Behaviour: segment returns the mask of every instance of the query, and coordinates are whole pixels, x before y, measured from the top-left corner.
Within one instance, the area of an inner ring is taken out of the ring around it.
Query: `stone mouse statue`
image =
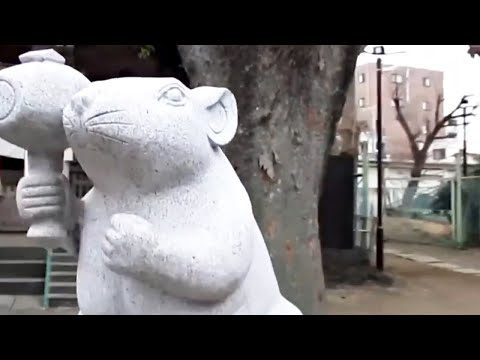
[[[93,188],[76,206],[74,213],[78,215],[82,229],[77,276],[77,293],[81,315],[114,314],[301,315],[300,310],[281,295],[265,243],[253,214],[249,196],[220,147],[230,142],[237,131],[237,105],[233,94],[225,88],[201,87],[190,89],[174,78],[122,78],[95,82],[75,95],[64,111],[63,121],[68,141],[82,167],[94,184]],[[50,191],[55,186],[59,195],[66,191],[58,184],[51,184]]]

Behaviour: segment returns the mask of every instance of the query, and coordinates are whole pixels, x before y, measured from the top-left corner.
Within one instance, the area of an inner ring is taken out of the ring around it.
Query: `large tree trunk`
[[[347,45],[179,45],[179,50],[193,86],[206,85],[228,87],[236,95],[239,111],[239,127],[236,139],[226,149],[227,155],[238,173],[250,196],[256,218],[263,233],[272,258],[276,274],[283,294],[297,305],[306,314],[317,314],[322,312],[321,308],[324,286],[318,230],[318,200],[324,166],[335,134],[335,124],[341,115],[345,100],[345,95],[353,75],[357,56],[364,46]]]

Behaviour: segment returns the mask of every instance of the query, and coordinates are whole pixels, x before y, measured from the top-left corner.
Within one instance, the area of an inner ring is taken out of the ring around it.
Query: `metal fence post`
[[[461,164],[462,160],[459,152],[456,156],[456,165],[455,172],[456,176],[455,209],[455,215],[456,219],[455,223],[456,235],[456,240],[460,248],[464,248],[465,242],[463,224],[462,194],[462,175]]]

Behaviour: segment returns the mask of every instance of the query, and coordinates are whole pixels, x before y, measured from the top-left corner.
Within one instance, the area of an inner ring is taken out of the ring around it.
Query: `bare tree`
[[[464,102],[468,96],[463,96],[455,108],[447,116],[442,116],[440,109],[444,100],[443,94],[439,94],[436,100],[433,119],[425,116],[423,125],[417,121],[413,121],[412,117],[417,115],[416,110],[410,113],[402,107],[399,87],[397,83],[393,92],[393,100],[398,120],[407,137],[409,144],[413,160],[413,164],[410,175],[411,179],[408,184],[402,200],[402,206],[409,206],[412,202],[417,191],[419,181],[415,178],[419,178],[425,166],[429,150],[434,141],[441,138],[447,138],[444,136],[438,136],[442,129],[451,126],[456,126],[454,119],[466,116],[472,116],[477,106],[472,107],[466,114],[455,114]]]

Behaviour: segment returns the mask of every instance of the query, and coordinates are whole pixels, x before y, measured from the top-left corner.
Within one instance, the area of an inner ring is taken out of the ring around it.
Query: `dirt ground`
[[[395,280],[393,286],[387,287],[372,284],[350,287],[343,287],[327,290],[327,313],[333,315],[435,315],[439,314],[448,315],[480,315],[480,276],[462,274],[447,270],[437,268],[392,256],[386,256],[386,272],[393,274]]]
[[[436,245],[452,243],[450,239],[452,228],[450,224],[407,218],[386,216],[384,219],[384,224],[385,238],[392,241],[399,242],[419,244],[438,244]]]

